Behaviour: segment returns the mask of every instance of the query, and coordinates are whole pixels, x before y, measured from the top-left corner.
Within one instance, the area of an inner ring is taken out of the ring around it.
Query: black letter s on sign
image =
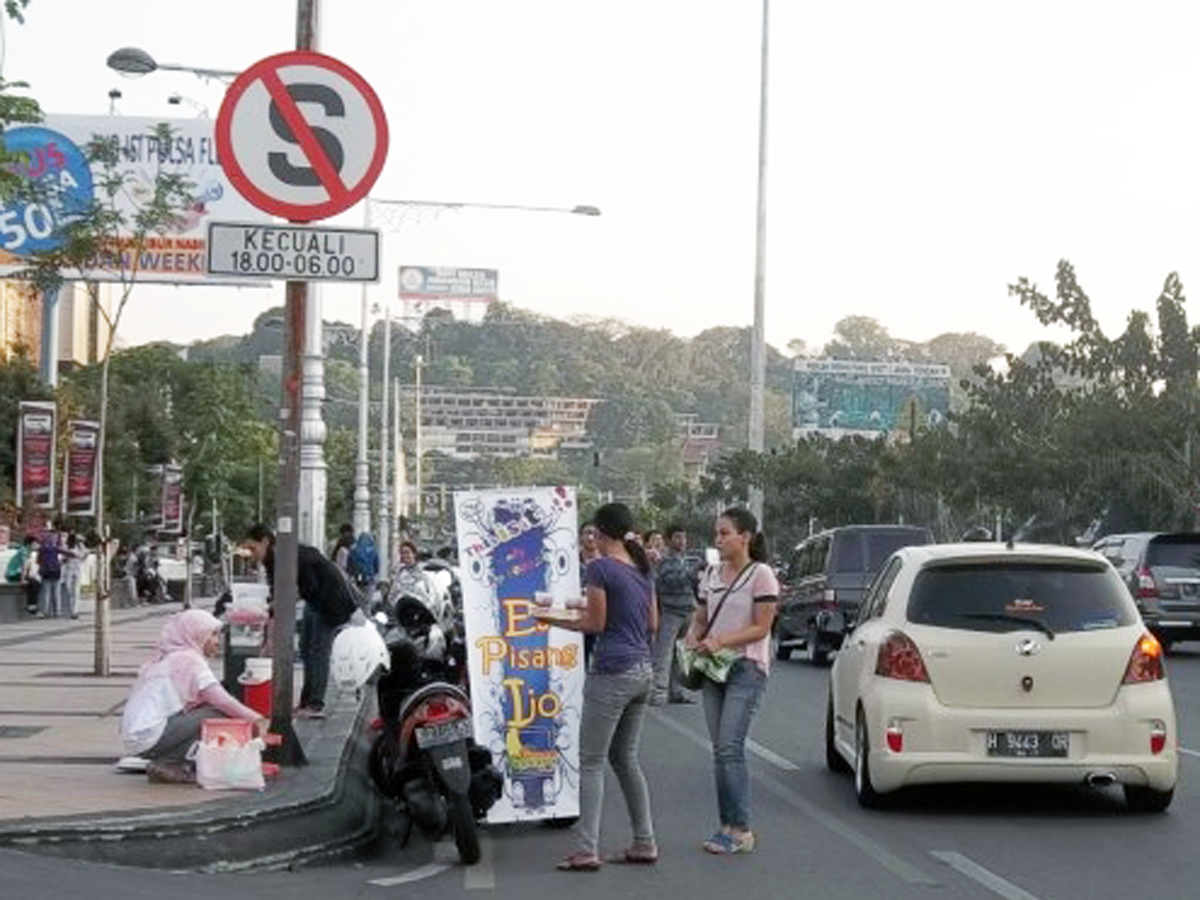
[[[342,99],[338,93],[328,86],[319,84],[292,84],[287,86],[288,93],[296,103],[311,102],[320,104],[328,117],[345,117],[345,108]],[[268,163],[273,175],[286,184],[294,186],[313,187],[320,186],[322,182],[312,167],[298,167],[289,163],[286,152],[269,152]],[[311,130],[334,169],[340,174],[345,160],[344,150],[340,141],[331,131],[313,126]],[[273,100],[269,108],[269,120],[276,135],[287,142],[295,144],[299,142]]]

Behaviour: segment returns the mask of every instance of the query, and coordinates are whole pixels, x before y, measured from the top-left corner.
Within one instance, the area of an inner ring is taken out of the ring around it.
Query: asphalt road
[[[414,843],[404,852],[386,845],[370,856],[299,871],[250,875],[198,876],[108,868],[0,851],[0,897],[27,900],[98,898],[195,900],[219,898],[446,898],[488,895],[516,900],[563,894],[574,900],[681,897],[716,900],[805,897],[847,900],[929,898],[1072,900],[1076,898],[1195,898],[1200,890],[1200,644],[1185,644],[1168,660],[1185,749],[1181,784],[1168,814],[1128,815],[1118,790],[1060,789],[940,788],[911,793],[887,811],[867,812],[857,807],[849,778],[831,775],[824,769],[822,735],[827,673],[798,660],[777,665],[753,736],[754,814],[760,847],[752,856],[719,858],[702,853],[699,842],[714,829],[715,810],[707,745],[699,707],[671,707],[653,712],[644,737],[643,759],[650,779],[662,858],[655,868],[610,865],[597,874],[555,872],[552,863],[570,848],[570,833],[530,826],[492,828],[486,836],[484,862],[468,870],[456,865],[452,847]],[[611,781],[604,828],[604,847],[614,852],[628,841],[620,795]]]

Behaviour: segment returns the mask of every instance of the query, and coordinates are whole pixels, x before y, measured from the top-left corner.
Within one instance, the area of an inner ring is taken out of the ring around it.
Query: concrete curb
[[[367,691],[364,700],[331,704],[329,718],[321,722],[297,722],[297,731],[310,763],[302,768],[285,770],[266,792],[228,797],[183,808],[64,818],[0,821],[0,846],[29,852],[118,865],[171,870],[218,872],[285,868],[365,844],[377,835],[380,803],[369,775],[367,763],[372,736],[367,724],[375,709],[374,691]]]

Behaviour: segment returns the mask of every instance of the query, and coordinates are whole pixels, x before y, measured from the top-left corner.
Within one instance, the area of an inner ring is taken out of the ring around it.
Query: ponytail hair
[[[649,575],[651,571],[649,559],[644,548],[633,531],[633,514],[624,503],[614,502],[603,505],[596,510],[593,519],[595,527],[609,539],[621,541],[630,557],[643,575]]]
[[[729,520],[740,534],[748,534],[752,536],[749,542],[748,551],[750,559],[757,562],[766,562],[768,557],[765,537],[759,529],[756,517],[747,509],[743,507],[731,507],[721,512],[721,517]]]

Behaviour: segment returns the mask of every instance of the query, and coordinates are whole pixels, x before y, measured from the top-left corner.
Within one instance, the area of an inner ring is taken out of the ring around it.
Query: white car
[[[856,628],[847,636],[832,667],[826,726],[826,762],[834,771],[852,770],[860,804],[877,807],[884,796],[905,786],[957,782],[1084,783],[1097,787],[1121,784],[1129,808],[1140,811],[1164,811],[1172,800],[1178,769],[1176,718],[1159,642],[1149,633],[1120,577],[1106,560],[1090,551],[1058,547],[975,543],[910,547],[893,554],[863,599]]]

